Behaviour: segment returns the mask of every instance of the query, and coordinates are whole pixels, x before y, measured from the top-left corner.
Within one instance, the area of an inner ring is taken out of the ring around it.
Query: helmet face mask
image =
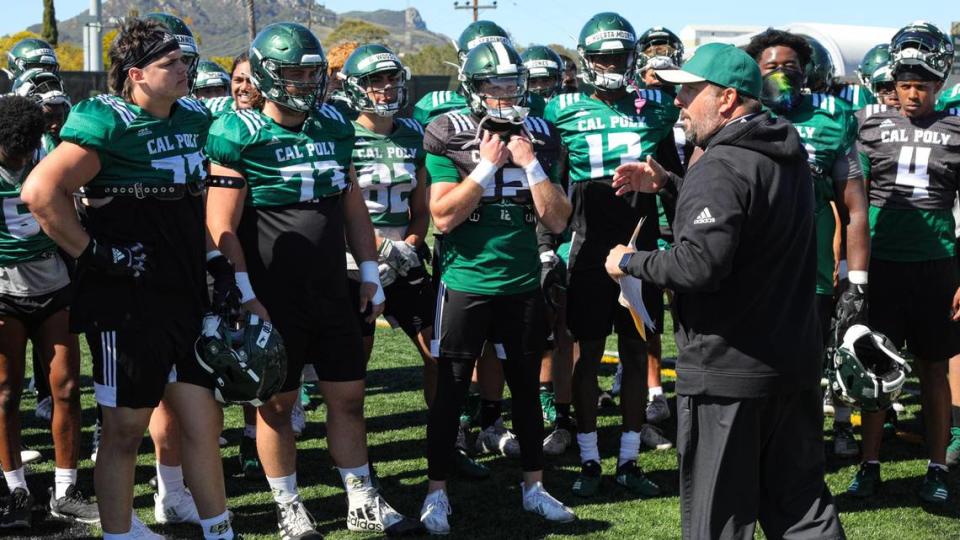
[[[499,42],[483,43],[469,52],[460,71],[459,78],[472,113],[498,123],[506,123],[521,124],[529,111],[526,107],[527,85],[528,72],[519,55],[510,45]]]
[[[642,73],[649,69],[680,69],[683,63],[684,47],[682,42],[676,34],[663,27],[654,27],[649,29],[638,38],[636,59],[637,73],[637,78],[642,80]]]
[[[579,36],[577,50],[581,66],[580,77],[586,83],[603,90],[614,90],[625,88],[636,74],[636,51],[638,42],[632,25],[625,19],[616,13],[601,13],[592,17],[583,27]]]
[[[890,43],[890,54],[892,58],[892,70],[894,74],[902,68],[920,69],[928,72],[939,80],[944,81],[948,77],[953,63],[954,49],[951,39],[938,29],[935,25],[921,21],[917,21],[903,28],[896,33]]]
[[[314,106],[318,98],[324,93],[327,80],[327,62],[319,41],[308,29],[296,23],[275,23],[264,28],[251,44],[250,55],[251,81],[265,99],[296,112],[309,112]]]
[[[545,99],[549,99],[560,90],[563,76],[563,61],[557,53],[545,46],[533,45],[525,50],[521,55],[522,61],[528,72],[528,91],[532,94],[537,94]]]
[[[872,331],[864,325],[857,324],[850,327],[844,335],[842,341],[833,354],[829,376],[830,384],[835,396],[843,402],[869,412],[882,411],[889,407],[900,394],[910,368],[905,354],[898,351],[893,343],[881,333]]]

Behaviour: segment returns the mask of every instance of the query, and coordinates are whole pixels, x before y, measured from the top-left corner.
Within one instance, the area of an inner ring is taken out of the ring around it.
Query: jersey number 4
[[[913,188],[911,199],[921,199],[929,197],[929,187],[930,181],[928,169],[928,164],[932,148],[908,146],[903,146],[900,151],[897,169],[896,184]]]

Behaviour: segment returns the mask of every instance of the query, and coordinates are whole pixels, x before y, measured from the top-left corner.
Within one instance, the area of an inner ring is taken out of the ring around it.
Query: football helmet
[[[897,350],[896,346],[884,335],[871,329],[865,325],[855,324],[847,330],[833,353],[828,369],[829,381],[835,396],[845,403],[869,412],[882,411],[889,407],[900,394],[910,368],[907,355]]]
[[[319,41],[309,29],[297,23],[282,22],[269,25],[262,30],[252,42],[249,55],[252,82],[264,98],[294,111],[307,112],[313,108],[318,98],[325,94],[328,64],[322,47]],[[283,73],[284,68],[315,68],[316,74],[311,81],[285,79]],[[298,91],[292,93],[287,89],[292,87]]]
[[[875,46],[867,51],[857,68],[856,74],[862,85],[867,87],[871,87],[873,74],[879,67],[890,63],[891,58],[889,44],[883,43]]]
[[[638,38],[636,58],[637,78],[640,79],[640,74],[646,69],[679,69],[683,65],[684,46],[679,37],[670,30],[660,26],[656,26],[647,30]]]
[[[803,36],[811,47],[811,55],[810,60],[805,69],[805,87],[814,92],[827,92],[832,85],[835,74],[835,70],[833,62],[827,49],[817,40],[808,36]]]
[[[175,37],[179,45],[184,58],[188,66],[188,84],[192,88],[196,80],[199,61],[199,51],[193,33],[185,22],[178,17],[169,14],[154,12],[144,16],[145,19],[157,21],[168,29]]]
[[[367,44],[359,47],[347,58],[341,70],[337,73],[337,77],[343,81],[342,92],[343,97],[350,107],[357,111],[374,113],[380,116],[393,116],[407,104],[407,95],[406,82],[411,78],[410,70],[403,65],[399,57],[388,48],[378,44]],[[397,76],[396,82],[373,92],[384,95],[392,89],[396,89],[396,98],[391,101],[380,103],[370,97],[368,92],[370,76],[381,73],[391,73]]]
[[[519,54],[509,43],[500,41],[480,43],[469,52],[460,70],[459,78],[471,111],[479,116],[486,117],[495,122],[521,124],[529,111],[526,107],[527,71]],[[490,97],[498,100],[498,106],[490,106],[486,101]],[[507,100],[511,103],[501,103]]]
[[[459,64],[462,65],[467,55],[473,48],[482,43],[495,42],[504,42],[510,44],[510,39],[506,31],[494,22],[486,20],[478,20],[467,26],[454,44],[457,50]]]
[[[198,63],[196,81],[194,85],[194,90],[206,88],[221,87],[230,88],[231,82],[230,75],[218,64],[209,60],[205,60]]]
[[[12,82],[11,93],[17,95],[34,99],[39,105],[57,105],[64,104],[69,107],[71,103],[60,78],[57,74],[40,68],[32,68],[25,71]]]
[[[604,12],[593,16],[583,27],[579,35],[577,49],[581,67],[579,74],[584,82],[600,89],[611,90],[625,88],[636,71],[635,59],[637,44],[637,38],[633,27],[627,20],[618,14],[610,12]],[[600,71],[595,65],[595,59],[599,56],[612,56],[623,55],[625,62],[609,70]]]
[[[11,75],[11,79],[18,77],[24,72],[32,68],[37,68],[55,73],[59,73],[60,67],[54,48],[46,41],[36,38],[26,38],[16,43],[7,53],[8,59],[7,71]]]
[[[200,366],[210,374],[215,383],[214,392],[215,398],[222,403],[239,403],[261,406],[279,391],[286,377],[287,365],[286,353],[282,339],[272,324],[248,312],[238,324],[232,324],[218,315],[209,314],[204,318],[201,336],[195,341],[195,356]]]
[[[521,58],[528,72],[528,83],[530,87],[530,92],[539,95],[545,99],[549,99],[560,90],[562,81],[563,61],[557,53],[548,47],[540,45],[532,45],[521,53]],[[534,85],[533,81],[548,81]]]
[[[892,58],[892,70],[895,76],[900,69],[908,67],[920,68],[928,72],[941,81],[948,77],[953,63],[954,47],[951,39],[934,25],[923,21],[916,21],[900,29],[891,40],[889,52]]]

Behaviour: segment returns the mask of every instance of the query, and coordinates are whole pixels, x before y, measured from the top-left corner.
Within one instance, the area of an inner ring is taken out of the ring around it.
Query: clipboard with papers
[[[647,340],[646,333],[646,328],[656,332],[656,327],[644,303],[642,293],[643,281],[633,276],[627,275],[618,279],[621,290],[619,302],[622,306],[628,309],[635,325],[642,339]],[[646,218],[644,217],[639,220],[627,245],[633,247]]]

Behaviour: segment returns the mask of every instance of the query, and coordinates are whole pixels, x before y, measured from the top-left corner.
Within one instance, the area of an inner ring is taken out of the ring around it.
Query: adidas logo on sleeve
[[[712,215],[708,207],[705,207],[697,217],[692,224],[704,224],[715,223],[716,219]]]

